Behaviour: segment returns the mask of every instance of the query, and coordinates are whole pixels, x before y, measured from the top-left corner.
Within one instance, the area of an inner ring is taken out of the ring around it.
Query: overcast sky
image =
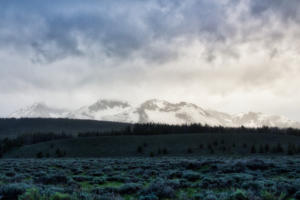
[[[210,108],[231,113],[254,111],[284,115],[292,119],[300,120],[300,0],[144,0],[121,0],[117,1],[107,0],[28,0],[24,1],[14,0],[1,0],[0,5],[0,116],[4,116],[22,107],[41,101],[53,106],[73,109],[91,103],[101,98],[121,99],[136,103],[152,98],[166,99],[173,102],[186,101],[195,103],[205,108]]]

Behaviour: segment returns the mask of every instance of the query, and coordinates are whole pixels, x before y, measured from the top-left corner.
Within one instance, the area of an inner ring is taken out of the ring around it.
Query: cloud
[[[297,55],[300,53],[299,2],[295,0],[286,1],[274,0],[150,0],[143,1],[133,0],[116,1],[80,0],[69,1],[31,0],[22,2],[15,0],[2,0],[0,8],[0,98],[17,97],[25,101],[18,103],[17,99],[11,109],[35,100],[40,101],[46,100],[55,103],[58,98],[63,106],[74,100],[73,106],[89,103],[97,98],[104,97],[124,98],[133,100],[157,97],[174,100],[185,97],[187,100],[196,101],[213,107],[219,101],[233,105],[239,102],[238,95],[250,97],[256,104],[262,91],[266,91],[270,95],[264,101],[280,96],[280,105],[290,97],[295,103],[300,97],[294,95],[300,83],[296,80],[300,73],[297,69],[300,61]],[[227,111],[236,112],[229,104]],[[242,105],[251,105],[250,100]]]
[[[271,13],[275,14],[279,16],[285,21],[291,20],[294,21],[299,22],[300,17],[299,10],[300,6],[299,1],[295,0],[284,1],[278,0],[261,0],[263,1],[257,0],[252,0],[254,1],[250,1],[250,9],[252,14],[255,15],[259,16],[266,15]]]
[[[0,41],[6,45],[11,45],[18,49],[21,46],[34,51],[34,56],[33,60],[44,60],[50,62],[62,59],[69,56],[79,56],[89,54],[88,49],[96,45],[98,51],[92,53],[101,54],[110,57],[127,58],[138,51],[150,51],[150,54],[161,54],[165,55],[158,58],[159,62],[163,59],[167,60],[174,54],[166,52],[162,52],[162,48],[154,48],[148,45],[153,42],[162,41],[161,43],[171,42],[176,39],[182,37],[187,40],[204,36],[215,41],[226,39],[225,33],[222,32],[226,23],[226,12],[225,5],[212,1],[205,0],[199,1],[190,0],[184,1],[146,1],[142,2],[130,0],[132,1],[122,1],[117,4],[110,1],[92,1],[85,3],[82,1],[75,1],[71,4],[61,0],[58,7],[52,4],[48,1],[42,3],[38,1],[32,1],[26,4],[15,1],[4,1],[4,5],[1,10],[1,25],[4,30],[1,34]],[[150,56],[148,61],[155,61],[155,56]],[[147,54],[141,53],[142,56]],[[145,60],[149,57],[145,56]]]

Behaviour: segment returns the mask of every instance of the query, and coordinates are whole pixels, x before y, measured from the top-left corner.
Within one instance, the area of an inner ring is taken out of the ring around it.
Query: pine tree
[[[251,153],[254,154],[256,153],[256,149],[255,145],[252,145],[251,149]]]

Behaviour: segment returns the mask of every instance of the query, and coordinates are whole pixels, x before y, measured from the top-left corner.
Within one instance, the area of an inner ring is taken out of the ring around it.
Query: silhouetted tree
[[[139,154],[143,153],[143,147],[142,146],[138,146],[137,151],[137,153],[141,153]]]
[[[36,155],[36,158],[43,158],[43,153],[42,152],[38,152]]]
[[[267,154],[270,150],[269,144],[265,144],[265,151]]]
[[[168,150],[165,148],[163,148],[163,154],[168,154]]]
[[[255,145],[252,145],[251,149],[251,153],[254,154],[256,153],[256,149]]]
[[[62,157],[66,155],[66,152],[65,151],[61,151],[59,148],[57,148],[55,153],[56,155],[56,157]]]
[[[187,152],[188,153],[190,154],[194,152],[193,151],[192,148],[188,147]]]

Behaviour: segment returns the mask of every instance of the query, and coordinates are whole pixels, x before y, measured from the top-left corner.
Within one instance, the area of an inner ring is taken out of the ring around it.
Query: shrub
[[[247,196],[245,191],[240,189],[238,189],[234,192],[233,193],[231,196],[231,199],[236,200],[248,200]]]
[[[47,200],[48,198],[44,195],[41,194],[37,189],[33,188],[34,189],[31,189],[27,191],[23,194],[20,196],[19,196],[18,200]]]
[[[1,186],[0,191],[1,196],[2,194],[3,199],[16,199],[21,195],[28,189],[30,188],[30,186],[26,184],[12,183],[14,184],[9,184]]]
[[[148,186],[144,192],[144,193],[148,194],[152,194],[156,195],[159,199],[170,198],[168,199],[173,199],[175,196],[175,192],[173,188],[169,186],[165,180],[161,179],[157,179]]]
[[[55,174],[50,174],[48,175],[42,176],[37,179],[36,182],[46,184],[65,184],[69,181],[68,180],[67,176],[63,175]]]
[[[261,196],[263,200],[278,200],[278,198],[273,194],[267,191],[262,191]]]
[[[139,200],[159,200],[159,199],[156,195],[152,194],[149,194],[145,195],[141,195],[139,198]]]
[[[72,199],[70,195],[68,194],[58,193],[56,193],[50,197],[50,200],[71,200]]]
[[[131,194],[135,193],[139,190],[141,189],[141,185],[140,185],[136,183],[127,183],[125,184],[118,189],[118,192],[121,194]]]
[[[300,191],[299,191],[294,194],[295,199],[300,199]]]
[[[149,155],[151,156],[149,157],[154,157],[154,153],[152,152],[151,151]]]
[[[193,171],[189,170],[186,170],[188,171],[184,171],[182,174],[182,177],[188,180],[189,181],[195,181],[199,179],[200,177],[201,176],[197,173]]]

